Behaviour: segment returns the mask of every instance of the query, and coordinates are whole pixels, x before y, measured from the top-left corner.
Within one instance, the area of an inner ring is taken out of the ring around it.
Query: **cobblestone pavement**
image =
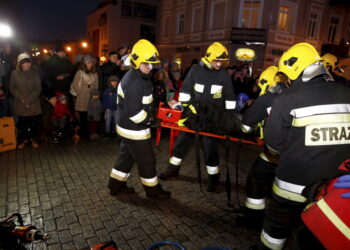
[[[134,167],[128,183],[135,188],[138,195],[125,196],[120,199],[110,196],[106,186],[109,174],[116,158],[120,142],[116,140],[105,141],[101,139],[93,142],[81,142],[75,146],[71,141],[55,145],[48,143],[41,145],[38,149],[28,148],[7,152],[0,154],[0,219],[17,211],[24,216],[25,224],[32,224],[50,234],[51,238],[45,243],[36,243],[27,247],[31,249],[87,249],[95,244],[113,240],[117,243],[120,249],[144,249],[156,241],[169,240],[180,242],[188,249],[199,249],[210,246],[220,246],[235,249],[248,249],[250,245],[259,240],[258,234],[239,227],[234,222],[235,214],[228,209],[225,190],[225,169],[222,165],[221,184],[216,193],[200,192],[197,180],[193,147],[184,161],[179,178],[161,183],[164,187],[172,192],[172,200],[159,202],[147,199],[143,191],[136,168]],[[243,188],[247,172],[261,149],[257,146],[243,145],[240,147],[239,174],[241,204],[244,197]],[[158,173],[166,167],[168,160],[168,140],[164,138],[159,148],[155,148]],[[233,184],[235,172],[236,143],[231,143],[230,166]],[[202,159],[203,179],[205,184],[207,179]],[[224,150],[222,144],[220,152],[224,163]]]

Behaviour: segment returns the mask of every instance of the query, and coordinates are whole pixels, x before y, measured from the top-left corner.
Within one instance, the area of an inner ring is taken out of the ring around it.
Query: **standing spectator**
[[[32,61],[29,55],[25,53],[23,53],[18,56],[16,70],[12,72],[9,85],[10,91],[14,98],[14,112],[18,117],[18,127],[19,131],[18,138],[18,149],[23,149],[25,145],[30,143],[34,148],[38,148],[37,135],[37,116],[41,114],[40,98],[39,98],[41,91],[41,80],[38,71],[32,67]]]
[[[88,136],[88,121],[87,116],[88,104],[90,96],[90,90],[98,88],[98,76],[96,72],[95,65],[95,58],[89,55],[85,55],[83,58],[83,62],[80,68],[77,72],[72,83],[71,88],[71,93],[74,93],[76,96],[75,111],[77,111],[79,115],[80,125],[80,131],[79,131],[82,136]]]
[[[90,99],[88,105],[88,113],[89,131],[90,139],[92,140],[100,138],[97,132],[103,111],[100,99],[100,93],[98,89],[92,89],[90,93]]]
[[[173,76],[174,77],[173,81],[173,85],[175,88],[175,92],[173,98],[174,100],[178,101],[179,93],[183,84],[183,82],[182,77],[180,72],[175,72]]]
[[[58,143],[60,138],[62,138],[64,134],[64,128],[66,127],[67,121],[72,121],[73,117],[69,109],[67,96],[62,93],[61,93],[57,95],[57,101],[53,110],[53,114],[51,118],[52,123],[54,127],[54,131],[53,136],[54,143]]]
[[[46,79],[54,92],[63,92],[64,94],[68,94],[71,81],[71,75],[73,71],[73,67],[72,63],[68,59],[63,44],[58,44],[55,49],[55,53],[50,59],[42,63],[42,68],[46,75]]]
[[[155,73],[153,83],[153,91],[154,105],[155,109],[158,109],[160,102],[166,103],[167,99],[167,92],[164,81],[166,80],[165,78],[164,71],[160,70]]]
[[[113,120],[113,125],[116,125],[117,115],[117,87],[119,83],[119,79],[115,76],[111,76],[108,81],[109,86],[104,92],[102,98],[102,102],[103,108],[105,111],[105,139],[109,139],[113,130],[112,129],[112,122]]]
[[[111,51],[109,54],[108,62],[107,62],[102,65],[103,82],[102,91],[104,91],[108,86],[108,80],[111,75],[118,77],[120,80],[121,76],[121,70],[120,66],[122,62],[119,55],[117,51]]]

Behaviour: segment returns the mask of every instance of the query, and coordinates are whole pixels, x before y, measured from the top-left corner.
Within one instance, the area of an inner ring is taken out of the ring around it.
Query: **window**
[[[337,33],[337,29],[339,25],[339,18],[337,17],[332,17],[330,23],[328,35],[328,42],[333,43],[335,42]]]
[[[222,1],[220,2],[214,2],[212,6],[213,6],[212,10],[211,23],[211,28],[214,29],[220,29],[225,27],[225,20],[226,6],[226,2]]]
[[[258,28],[260,25],[260,12],[262,4],[260,0],[244,0],[243,5],[243,18],[241,19],[242,25],[242,27],[247,28]]]
[[[278,29],[281,30],[279,31],[290,32],[290,12],[289,7],[285,6],[280,6],[280,8],[278,20]]]
[[[316,31],[318,16],[316,13],[311,13],[310,16],[308,24],[307,36],[310,38],[316,38]]]
[[[193,13],[192,17],[193,15],[192,28],[192,32],[199,32],[201,29],[201,12],[202,12],[201,8],[195,8],[197,9],[193,9]]]
[[[183,34],[184,32],[184,21],[185,17],[184,14],[179,14],[178,17],[178,27],[177,34]]]
[[[166,37],[170,35],[170,20],[169,16],[168,16],[164,18],[164,23],[163,32],[163,36]]]

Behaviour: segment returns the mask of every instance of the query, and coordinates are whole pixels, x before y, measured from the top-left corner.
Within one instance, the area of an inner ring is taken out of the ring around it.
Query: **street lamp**
[[[71,52],[72,48],[69,46],[67,46],[66,49],[68,52]]]
[[[11,26],[9,26],[6,24],[0,24],[0,37],[7,38],[8,38],[12,36],[12,31],[10,27]]]
[[[47,49],[43,49],[43,51],[46,55],[48,52],[48,50]]]
[[[82,42],[82,44],[81,44],[83,48],[87,48],[88,47],[88,43],[86,42]]]

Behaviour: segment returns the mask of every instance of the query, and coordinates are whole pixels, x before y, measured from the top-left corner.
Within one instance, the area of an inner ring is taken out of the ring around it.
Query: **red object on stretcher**
[[[196,132],[185,127],[179,126],[177,124],[178,120],[180,120],[182,111],[162,106],[162,103],[161,103],[157,113],[157,117],[163,121],[160,123],[161,127],[170,128],[169,155],[172,156],[172,150],[174,143],[175,139],[178,135],[180,131],[192,133],[196,133]],[[250,141],[241,139],[241,138],[230,137],[231,141],[241,142],[247,144],[260,145],[264,145],[263,141],[257,138],[257,142]],[[226,139],[226,137],[220,135],[204,132],[197,132],[201,135],[222,139]],[[160,143],[161,133],[161,128],[158,127],[156,137],[156,144],[158,147]]]
[[[348,192],[348,189],[335,188],[333,185],[338,179],[333,179],[329,184],[325,190],[324,188],[316,199],[318,202],[311,203],[301,215],[302,219],[306,225],[323,245],[327,249],[333,250],[340,249],[350,249],[350,199],[342,198],[341,194]],[[350,162],[349,158],[339,167],[341,170],[343,165]]]

